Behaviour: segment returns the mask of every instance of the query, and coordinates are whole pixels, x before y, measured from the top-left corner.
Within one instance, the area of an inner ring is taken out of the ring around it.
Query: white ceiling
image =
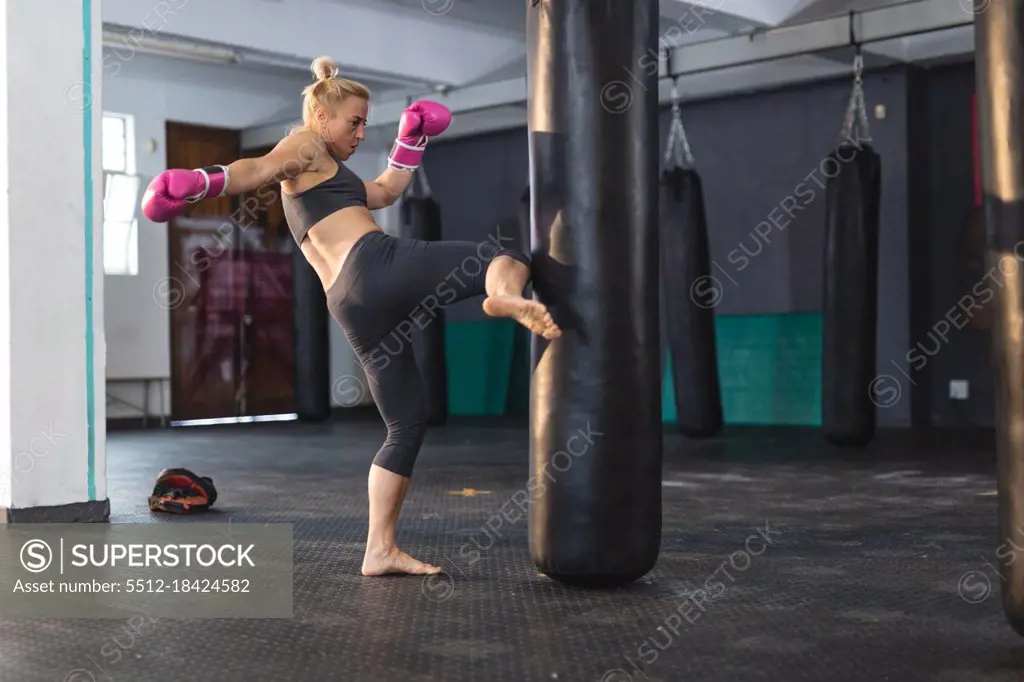
[[[152,0],[103,0],[103,22],[141,29],[146,36],[213,44],[278,56],[285,66],[247,65],[224,67],[281,72],[294,71],[297,79],[308,78],[308,62],[323,53],[334,57],[345,74],[368,83],[375,92],[397,100],[441,89],[455,90],[522,78],[526,72],[526,19],[529,0],[219,0],[187,3],[158,23],[150,17]],[[850,12],[906,4],[905,0],[657,0],[660,17],[659,43],[651,48],[660,51],[735,35],[748,35],[753,31],[845,15]],[[973,35],[968,26],[951,31],[903,38],[865,47],[868,66],[895,60],[939,59],[973,49]],[[718,90],[732,78],[743,88],[763,73],[765,82],[785,82],[785,69],[798,73],[824,73],[849,58],[845,51],[803,55],[800,69],[791,68],[794,60],[711,74]],[[915,0],[911,4],[960,3],[968,0]]]
[[[376,4],[390,9],[427,17],[437,21],[445,21],[463,23],[468,27],[511,34],[525,31],[526,7],[523,0],[321,0],[322,2],[343,5],[359,5]]]
[[[785,23],[803,22],[847,14],[851,11],[860,11],[873,9],[905,3],[907,0],[899,0],[895,2],[891,0],[802,0],[799,5],[785,17]]]

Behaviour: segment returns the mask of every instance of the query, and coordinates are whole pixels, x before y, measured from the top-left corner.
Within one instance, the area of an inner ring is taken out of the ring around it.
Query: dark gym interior
[[[229,0],[223,17],[184,4],[153,25],[142,3],[82,1],[96,41],[65,59],[91,54],[103,93],[95,149],[104,245],[95,255],[102,291],[102,346],[89,454],[72,428],[48,459],[14,437],[0,488],[0,520],[10,535],[61,524],[133,528],[140,538],[164,528],[288,526],[294,541],[286,579],[247,596],[255,617],[190,612],[201,597],[144,601],[105,595],[113,611],[26,614],[27,599],[0,618],[0,682],[145,682],[186,675],[224,681],[584,680],[594,682],[777,680],[995,682],[1024,679],[1024,597],[1019,410],[1024,409],[1024,277],[1002,267],[1024,257],[1021,81],[1024,76],[1024,0],[780,0],[778,9],[710,0],[638,0],[629,6],[583,0],[464,3],[460,0],[296,0],[253,10],[254,0]],[[549,304],[571,340],[544,342],[511,321],[485,315],[480,297],[456,303],[414,337],[430,406],[429,425],[397,525],[400,548],[443,573],[365,577],[370,465],[388,432],[346,335],[328,313],[324,288],[288,233],[279,186],[192,203],[165,225],[136,212],[148,182],[167,168],[194,169],[268,154],[298,121],[311,58],[333,51],[322,28],[271,51],[268,22],[295,29],[348,22],[351,39],[366,49],[373,31],[431,37],[451,74],[427,78],[425,41],[394,62],[368,49],[339,57],[342,72],[374,91],[365,139],[347,166],[369,182],[389,164],[395,127],[414,98],[442,102],[456,114],[450,131],[430,141],[409,193],[372,217],[389,236],[502,243],[531,253],[537,266],[528,293]],[[206,512],[170,514],[151,509],[155,478],[168,468],[184,468],[215,483],[217,498]],[[10,541],[0,559],[0,582],[8,593],[26,562]],[[51,465],[90,480],[87,494],[66,480],[38,482]],[[113,189],[131,179],[130,220],[117,220]],[[828,158],[856,147],[856,161],[829,174]],[[580,434],[583,452],[557,452]],[[692,154],[684,168],[671,168],[675,152]],[[287,615],[265,614],[290,597]],[[59,414],[50,405],[16,414]],[[263,26],[242,37],[234,24]],[[559,270],[565,252],[580,266]],[[644,73],[651,54],[661,71]]]

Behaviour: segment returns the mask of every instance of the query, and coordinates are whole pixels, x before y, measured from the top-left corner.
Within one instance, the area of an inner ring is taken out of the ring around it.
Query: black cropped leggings
[[[403,476],[410,477],[425,434],[428,408],[426,392],[413,354],[411,335],[414,326],[425,328],[436,320],[438,310],[457,301],[484,294],[487,268],[496,256],[509,256],[529,267],[530,261],[526,255],[493,242],[444,241],[432,242],[390,236],[382,232],[371,232],[359,239],[350,252],[337,278],[327,292],[327,304],[332,317],[340,324],[367,377],[368,387],[387,428],[387,438],[373,460],[378,466]]]

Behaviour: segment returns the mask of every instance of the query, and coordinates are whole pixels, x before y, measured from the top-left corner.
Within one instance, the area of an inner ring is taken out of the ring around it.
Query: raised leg
[[[558,338],[562,332],[544,305],[540,302],[524,298],[522,294],[530,278],[530,268],[525,264],[508,255],[499,255],[493,259],[487,271],[485,285],[487,296],[483,303],[483,309],[486,314],[493,317],[506,317],[514,320],[525,327],[547,339]]]
[[[394,238],[387,243],[371,266],[373,274],[363,276],[358,286],[367,290],[356,295],[366,303],[367,315],[376,315],[375,325],[387,321],[386,334],[410,338],[414,325],[425,326],[435,315],[434,311],[445,306],[486,293],[483,312],[493,317],[508,317],[548,339],[559,337],[561,332],[542,303],[524,298],[522,293],[531,276],[529,261],[525,255],[490,242],[448,241],[433,242]],[[393,314],[400,315],[401,321],[395,320]]]

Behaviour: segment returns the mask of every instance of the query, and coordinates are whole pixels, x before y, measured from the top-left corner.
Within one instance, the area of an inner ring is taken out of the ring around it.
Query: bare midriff
[[[329,289],[337,278],[353,246],[361,237],[370,232],[381,231],[367,208],[360,206],[352,206],[337,211],[322,219],[311,227],[301,247],[304,254],[318,275],[325,290]]]

